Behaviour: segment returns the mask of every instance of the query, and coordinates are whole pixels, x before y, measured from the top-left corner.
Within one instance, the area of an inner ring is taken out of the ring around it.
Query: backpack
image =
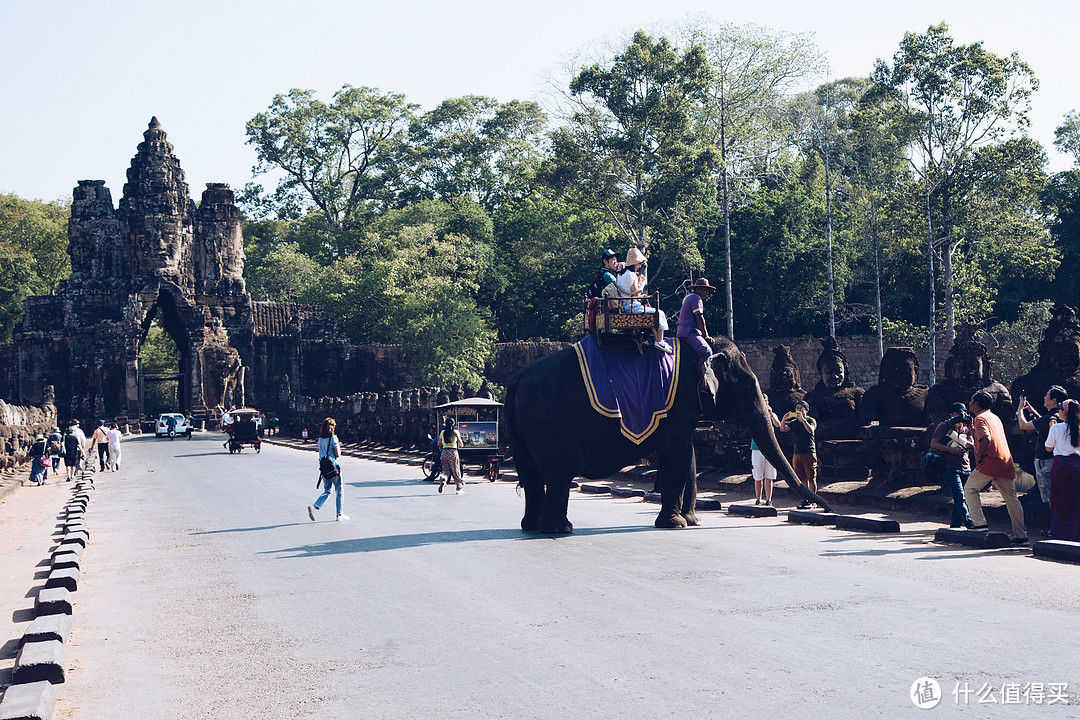
[[[929,475],[936,477],[940,477],[943,473],[945,469],[945,463],[943,458],[937,450],[933,449],[929,449],[923,455],[921,461],[923,470]]]
[[[61,452],[61,443],[59,439],[51,439],[49,442],[49,453],[52,455],[59,455]]]
[[[605,281],[605,277],[610,271],[606,269],[602,269],[587,290],[588,297],[593,298],[598,298],[602,296],[604,289],[610,283]]]

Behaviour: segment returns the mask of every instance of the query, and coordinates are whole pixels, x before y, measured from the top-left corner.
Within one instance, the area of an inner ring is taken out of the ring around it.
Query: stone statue
[[[833,337],[821,338],[822,351],[817,361],[817,367],[820,378],[816,386],[804,398],[810,405],[811,414],[818,422],[816,437],[821,440],[853,439],[860,424],[858,409],[865,390],[855,385],[846,358]]]
[[[878,385],[873,386],[863,395],[859,410],[863,424],[877,423],[884,426],[925,428],[929,421],[925,406],[928,386],[917,383],[919,368],[918,358],[911,347],[891,347],[886,350],[880,364]]]
[[[966,405],[975,392],[986,391],[995,400],[991,410],[1000,417],[1006,426],[1014,419],[1013,400],[1007,388],[1002,384],[993,380],[991,372],[991,362],[985,345],[976,340],[978,326],[961,324],[956,327],[957,336],[945,364],[945,378],[929,390],[926,397],[926,407],[931,423],[935,426],[948,416],[948,407],[955,402],[961,402]]]
[[[801,386],[799,370],[790,352],[790,346],[780,345],[774,349],[774,360],[771,368],[770,379],[770,385],[766,392],[769,397],[771,408],[780,416],[794,410],[795,403],[804,398],[805,392]]]
[[[485,378],[482,383],[480,388],[477,393],[477,397],[485,398],[490,400],[494,400],[494,393],[487,379]]]

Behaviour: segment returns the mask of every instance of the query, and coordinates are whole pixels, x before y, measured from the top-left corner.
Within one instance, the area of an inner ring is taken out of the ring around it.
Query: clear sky
[[[1031,133],[1048,147],[1052,170],[1066,169],[1069,162],[1052,148],[1053,132],[1068,111],[1080,108],[1076,55],[1080,5],[1076,0],[1014,1],[911,0],[900,2],[773,0],[737,3],[696,0],[456,0],[401,0],[376,3],[369,0],[177,0],[167,3],[121,0],[0,0],[0,191],[46,200],[68,198],[79,179],[105,179],[115,202],[121,197],[125,171],[152,114],[159,118],[176,150],[194,197],[200,197],[206,182],[227,182],[238,189],[250,180],[254,154],[245,143],[244,122],[267,107],[274,95],[294,87],[314,89],[325,101],[345,83],[401,93],[427,110],[448,97],[481,93],[501,100],[542,98],[545,77],[583,47],[704,12],[719,21],[810,33],[829,60],[832,78],[869,74],[876,58],[891,59],[905,31],[924,32],[930,24],[946,21],[957,44],[983,41],[988,50],[1002,56],[1015,51],[1032,66],[1042,86],[1034,98]]]

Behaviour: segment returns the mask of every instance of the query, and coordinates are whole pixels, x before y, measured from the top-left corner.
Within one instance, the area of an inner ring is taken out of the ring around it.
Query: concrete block
[[[695,510],[709,510],[718,511],[722,509],[722,505],[720,500],[697,498],[695,502]]]
[[[72,541],[73,542],[61,542],[53,552],[53,557],[63,554],[73,553],[80,557],[84,550],[84,544]]]
[[[644,498],[646,494],[646,490],[632,487],[614,487],[611,491],[614,496],[619,497],[639,497]]]
[[[658,504],[662,504],[662,497],[660,493],[648,492],[644,497],[644,502]]]
[[[47,681],[37,681],[8,687],[0,704],[0,720],[51,720],[55,699],[55,692],[51,683]]]
[[[788,511],[787,520],[788,522],[821,526],[833,525],[837,517],[836,513],[829,513],[821,511],[805,510],[800,510],[794,509]]]
[[[776,508],[772,506],[743,504],[729,504],[728,509],[728,514],[750,517],[777,517],[778,515]]]
[[[838,528],[843,529],[883,533],[896,533],[900,531],[900,526],[898,522],[894,520],[866,516],[850,515],[836,515],[834,525]]]
[[[72,614],[72,605],[70,592],[64,588],[49,588],[40,590],[35,601],[35,612],[36,616],[50,615],[55,614]]]
[[[1043,540],[1035,543],[1033,547],[1033,553],[1035,556],[1044,557],[1076,563],[1080,563],[1080,542],[1060,540]]]
[[[80,557],[77,553],[71,552],[57,553],[53,555],[51,563],[52,570],[56,570],[72,568],[78,569],[80,566]]]
[[[940,528],[935,533],[935,542],[959,544],[980,549],[994,549],[1012,547],[1011,540],[1005,533],[997,532],[976,531],[964,529]]]
[[[62,569],[55,569],[51,571],[46,581],[45,589],[58,588],[65,588],[71,592],[77,591],[80,572],[78,568],[66,568]]]
[[[69,532],[81,530],[85,530],[85,516],[81,513],[74,515],[70,515],[61,523],[66,532]]]
[[[83,530],[69,530],[63,537],[62,543],[74,542],[85,546],[88,541],[89,536],[87,531]]]
[[[35,619],[25,631],[22,637],[22,643],[35,642],[42,642],[52,640],[57,640],[64,643],[71,629],[72,616],[62,614],[40,616]]]
[[[12,673],[12,684],[19,684],[45,681],[55,684],[64,683],[64,644],[57,640],[51,640],[23,644],[18,653]]]
[[[595,494],[611,494],[611,487],[609,486],[597,483],[584,483],[580,485],[579,490],[584,493]]]

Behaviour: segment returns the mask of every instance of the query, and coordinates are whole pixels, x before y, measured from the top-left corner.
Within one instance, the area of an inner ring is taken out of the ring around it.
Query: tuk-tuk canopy
[[[477,397],[473,397],[451,402],[436,406],[437,410],[465,407],[490,408],[499,408],[504,405],[498,401]]]

